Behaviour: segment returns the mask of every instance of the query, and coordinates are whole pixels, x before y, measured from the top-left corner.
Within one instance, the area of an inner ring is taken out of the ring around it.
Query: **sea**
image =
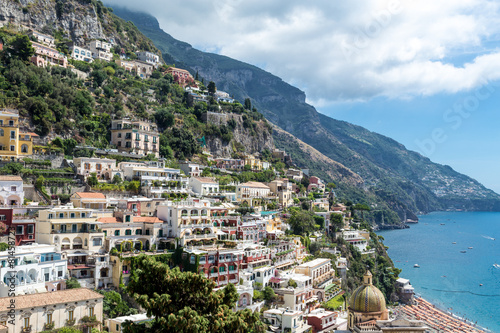
[[[415,289],[416,294],[424,298],[438,307],[486,328],[492,332],[500,333],[500,213],[494,212],[435,212],[427,215],[419,216],[419,223],[410,225],[410,229],[379,231],[378,234],[384,237],[384,244],[389,247],[388,252],[396,267],[402,269],[400,276],[409,280]],[[421,268],[414,268],[417,263]]]

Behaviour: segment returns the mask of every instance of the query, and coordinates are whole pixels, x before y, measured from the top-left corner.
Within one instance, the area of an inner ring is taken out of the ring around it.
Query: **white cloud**
[[[465,91],[484,84],[486,80],[500,80],[500,50],[488,48],[484,45],[491,45],[500,32],[500,2],[485,0],[358,0],[345,1],[319,0],[308,2],[296,0],[256,0],[252,1],[234,0],[174,0],[170,1],[150,0],[135,1],[123,0],[107,0],[107,4],[128,5],[131,9],[145,10],[157,17],[163,29],[175,37],[205,50],[217,50],[222,54],[254,64],[264,64],[265,69],[306,91],[309,101],[323,105],[339,101],[367,100],[379,96],[398,98]],[[474,56],[465,64],[452,64],[459,56],[473,52]]]

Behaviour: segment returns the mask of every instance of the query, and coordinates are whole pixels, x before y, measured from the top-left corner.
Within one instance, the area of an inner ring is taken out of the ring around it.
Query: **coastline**
[[[461,317],[448,310],[446,310],[437,305],[426,300],[423,297],[417,296],[415,297],[416,305],[406,305],[395,309],[396,314],[402,315],[410,319],[414,319],[421,320],[427,323],[427,325],[437,332],[441,332],[443,331],[457,333],[465,332],[478,333],[491,333],[493,332],[467,319]]]

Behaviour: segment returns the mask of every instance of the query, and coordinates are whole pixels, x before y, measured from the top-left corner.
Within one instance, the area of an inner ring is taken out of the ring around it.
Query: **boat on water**
[[[473,247],[468,247],[468,249],[473,249]]]
[[[421,267],[417,264],[413,264],[415,265],[412,267],[416,268],[420,268]]]
[[[468,251],[462,250],[464,251],[459,251],[462,253],[466,253]]]
[[[445,223],[440,223],[440,225],[445,225]]]
[[[493,266],[498,269],[500,269],[500,264],[494,263]]]
[[[456,242],[452,242],[452,244],[458,244]]]

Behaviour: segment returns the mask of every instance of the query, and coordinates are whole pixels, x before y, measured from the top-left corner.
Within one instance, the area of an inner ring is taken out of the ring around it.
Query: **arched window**
[[[4,130],[2,129],[0,129],[0,136],[4,136]]]
[[[24,144],[21,146],[21,152],[24,153],[28,153],[28,145]]]

